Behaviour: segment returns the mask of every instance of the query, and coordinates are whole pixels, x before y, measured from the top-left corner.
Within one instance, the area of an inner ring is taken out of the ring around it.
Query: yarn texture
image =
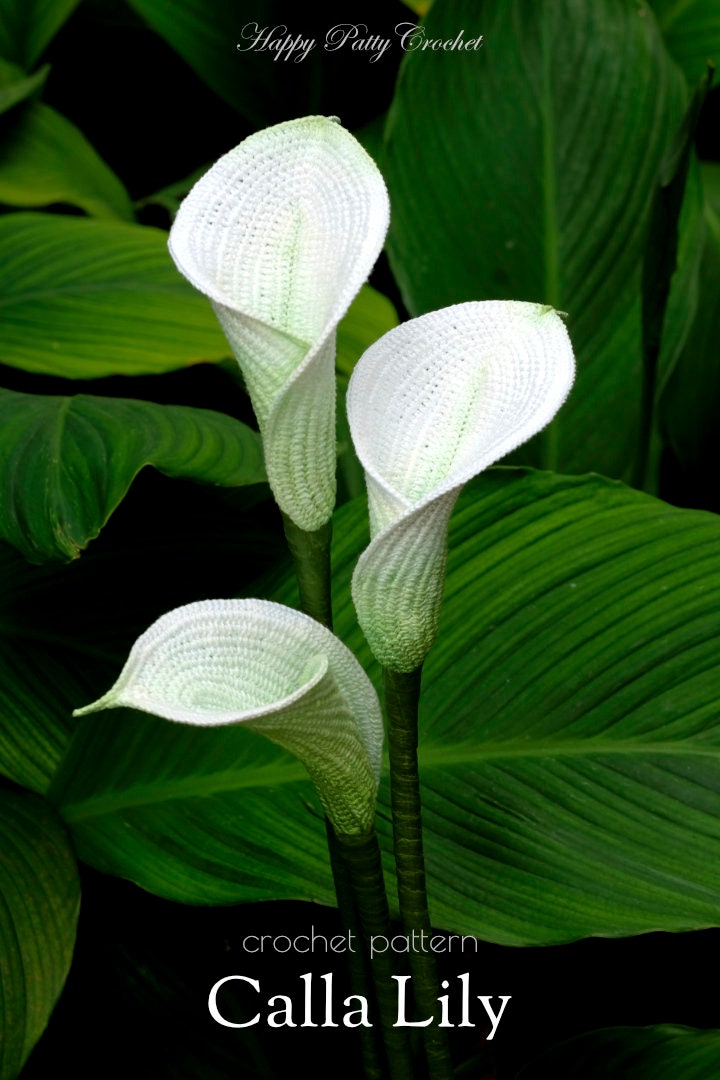
[[[314,782],[325,811],[339,833],[360,834],[372,827],[381,764],[384,733],[380,706],[375,689],[353,654],[325,627],[299,612],[268,600],[205,600],[180,607],[159,618],[135,643],[115,686],[97,701],[73,712],[77,716],[115,707],[128,707],[181,723],[199,725],[242,724],[288,750],[304,764]]]
[[[371,541],[356,566],[351,589],[360,624],[377,659],[387,668],[409,673],[422,663],[436,636],[443,589],[449,518],[462,485],[546,426],[564,401],[574,378],[574,357],[563,319],[551,307],[512,300],[462,303],[416,318],[388,332],[365,352],[353,372],[347,397],[348,418],[354,445],[365,471],[368,491]]]
[[[303,530],[316,531],[329,520],[334,507],[336,450],[334,362],[336,327],[369,274],[384,242],[390,216],[387,190],[378,168],[356,139],[332,118],[313,116],[282,123],[255,133],[223,157],[199,180],[182,203],[170,233],[169,250],[179,270],[199,290],[208,296],[241,368],[262,433],[268,479],[279,507]]]

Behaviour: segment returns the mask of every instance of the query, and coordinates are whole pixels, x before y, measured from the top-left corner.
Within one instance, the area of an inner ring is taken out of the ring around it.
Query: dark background
[[[336,912],[303,903],[269,903],[225,909],[194,909],[163,901],[127,884],[84,869],[82,910],[76,959],[66,988],[46,1033],[23,1071],[23,1080],[42,1080],[63,1071],[77,1078],[253,1077],[294,1075],[300,1058],[315,1077],[358,1077],[358,1054],[349,1054],[346,1030],[269,1030],[264,1024],[243,1033],[220,1029],[208,1016],[206,1004],[210,985],[227,974],[246,974],[260,979],[267,993],[293,993],[309,961],[300,955],[248,957],[239,945],[246,934],[339,933]],[[712,989],[720,955],[720,934],[711,931],[681,935],[657,934],[621,941],[595,939],[559,947],[521,949],[482,945],[477,955],[440,958],[441,978],[470,970],[474,994],[512,994],[494,1042],[486,1045],[482,1029],[452,1032],[457,1060],[470,1059],[464,1076],[506,1079],[541,1050],[570,1035],[601,1026],[667,1023],[717,1026],[717,999]],[[50,45],[46,58],[53,66],[42,98],[74,122],[139,201],[221,155],[255,128],[221,100],[120,0],[86,0]],[[239,511],[230,494],[220,499],[188,484],[143,474],[73,579],[75,618],[90,617],[98,598],[92,568],[114,554],[142,521],[144,548],[122,571],[129,576],[145,574],[160,613],[168,593],[176,605],[178,573],[189,598],[244,590],[257,575],[284,557],[280,524],[272,505],[261,509],[257,547],[238,565],[236,548],[229,543],[203,561],[194,557],[181,565],[165,559],[163,538],[176,535],[182,521],[200,527],[210,519],[229,536]],[[353,131],[380,116],[389,106],[402,52],[397,44],[378,63],[347,49],[332,55],[317,50],[303,65],[271,60],[274,95],[259,105],[268,124],[312,112],[336,115]],[[84,391],[219,408],[250,420],[246,400],[225,370],[203,366],[160,378],[111,379],[77,385],[3,369],[4,386],[35,392]],[[664,461],[663,496],[682,505],[713,507],[708,477],[683,475],[671,458]],[[390,36],[396,23],[413,19],[404,4],[375,2],[331,16],[335,21],[366,22],[372,32]],[[279,4],[276,22],[321,41],[332,21],[288,4]],[[720,159],[717,91],[710,96],[701,119],[697,145],[705,159]],[[371,280],[403,309],[386,262],[382,259]],[[167,212],[151,205],[139,213],[145,223],[168,227]],[[322,956],[313,964],[316,972],[342,969]],[[113,579],[116,600],[123,595],[123,573]],[[238,3],[238,25],[255,18]]]

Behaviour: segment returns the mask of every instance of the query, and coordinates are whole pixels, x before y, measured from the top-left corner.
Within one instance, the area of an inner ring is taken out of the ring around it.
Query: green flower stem
[[[408,674],[385,669],[383,674],[389,738],[392,816],[399,905],[405,934],[409,936],[414,932],[431,934],[426,885],[422,837],[421,804],[417,754],[418,740],[418,708],[422,669],[422,665]],[[422,1029],[428,1064],[428,1080],[451,1080],[453,1074],[446,1032],[439,1026],[438,979],[434,954],[409,951],[409,958],[415,1002],[421,1020],[433,1015],[434,1022]]]
[[[336,836],[351,880],[361,920],[365,955],[370,956],[370,940],[374,935],[388,940],[392,937],[389,912],[383,877],[380,850],[377,835],[374,831],[368,834]],[[372,976],[390,1080],[407,1080],[415,1075],[405,1029],[394,1026],[397,1016],[397,985],[393,980],[393,954],[389,950],[379,952],[371,961]]]
[[[293,558],[300,596],[301,610],[332,631],[331,572],[331,560],[330,551],[332,532],[332,521],[316,531],[310,532],[301,529],[287,515],[282,514],[283,524],[288,545]]]
[[[379,859],[377,837],[339,837],[326,819],[330,860],[339,912],[344,927],[354,940],[364,943],[360,951],[346,953],[353,992],[367,998],[372,981],[377,986],[376,970],[371,963],[368,945],[371,933],[388,933],[389,921],[387,900]],[[294,562],[302,610],[332,631],[331,564],[332,522],[313,532],[302,530],[283,513],[285,534]],[[396,1046],[405,1043],[392,1028],[396,1013],[395,998],[391,1002],[377,992],[377,1002],[390,1073],[393,1080],[402,1080],[413,1075],[407,1049],[403,1058]],[[363,1061],[366,1080],[373,1080],[384,1075],[377,1053],[375,1030],[360,1027]],[[384,993],[387,998],[395,988],[390,972],[383,972]],[[368,929],[378,918],[378,912],[386,912],[382,930]],[[370,866],[373,843],[377,853],[377,867]],[[373,980],[368,977],[368,965],[373,973]],[[383,962],[377,970],[377,974],[387,965]]]
[[[345,860],[343,847],[329,820],[326,819],[328,847],[338,907],[345,930],[351,934],[350,941],[364,941],[351,873]],[[383,1068],[379,1057],[376,1039],[372,1030],[359,1028],[365,1080],[383,1080]],[[347,958],[351,985],[353,993],[362,995],[368,1001],[372,992],[366,964],[365,952],[362,948],[360,952],[347,952]]]

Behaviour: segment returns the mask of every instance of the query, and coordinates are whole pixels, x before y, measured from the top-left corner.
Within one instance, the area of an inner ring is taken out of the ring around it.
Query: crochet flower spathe
[[[351,585],[358,618],[374,654],[385,667],[409,672],[421,664],[436,635],[443,588],[449,518],[462,485],[542,429],[553,417],[570,390],[574,375],[573,351],[562,319],[551,307],[515,301],[466,302],[418,317],[388,332],[364,353],[351,378],[346,405],[353,441],[366,473],[369,502],[371,541],[358,562]]]
[[[240,364],[262,434],[268,479],[279,506],[302,530],[316,531],[330,519],[335,502],[335,341],[336,327],[369,274],[383,244],[389,221],[389,201],[381,173],[357,140],[334,119],[314,116],[286,122],[255,133],[219,160],[195,185],[180,207],[169,237],[170,252],[182,274],[210,299],[233,352]]]
[[[351,651],[327,629],[304,614],[276,603],[252,599],[199,601],[176,609],[159,618],[135,643],[115,685],[97,701],[74,712],[75,716],[117,707],[128,707],[176,722],[202,726],[240,724],[263,735],[295,755],[304,764],[314,782],[325,811],[339,833],[358,834],[371,829],[381,765],[384,726],[375,689]]]

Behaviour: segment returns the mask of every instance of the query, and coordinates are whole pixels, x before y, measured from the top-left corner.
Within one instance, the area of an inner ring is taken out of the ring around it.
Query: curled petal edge
[[[266,737],[297,757],[307,768],[325,810],[337,831],[348,835],[368,832],[372,826],[382,758],[383,726],[377,694],[356,658],[330,631],[302,613],[265,600],[213,600],[186,605],[162,616],[135,642],[121,674],[112,688],[96,702],[74,711],[75,717],[115,707],[130,707],[174,722],[204,726],[241,724]]]
[[[389,222],[389,202],[384,181],[374,162],[353,136],[331,118],[314,116],[295,119],[255,133],[221,159],[194,187],[181,206],[170,233],[169,248],[179,270],[210,300],[243,372],[263,437],[269,482],[280,508],[301,528],[314,532],[329,520],[335,503],[335,331],[369,273],[383,245]]]
[[[549,306],[514,301],[489,301],[460,304],[421,316],[388,332],[363,355],[354,371],[348,393],[348,415],[355,448],[366,472],[372,540],[357,562],[351,590],[359,621],[375,657],[388,669],[409,673],[422,663],[436,637],[443,591],[449,519],[462,485],[549,424],[569,393],[575,372],[572,348],[562,318]]]

